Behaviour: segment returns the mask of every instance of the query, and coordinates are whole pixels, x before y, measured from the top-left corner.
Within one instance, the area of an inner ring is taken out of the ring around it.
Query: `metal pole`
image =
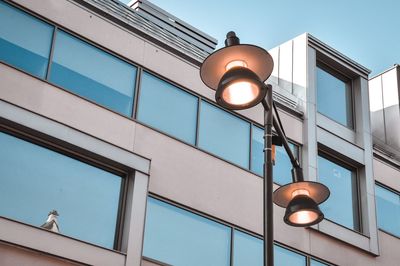
[[[264,108],[265,112],[271,110],[272,122],[273,125],[278,136],[282,139],[282,143],[284,148],[290,159],[291,163],[293,167],[292,174],[293,178],[293,182],[299,182],[304,181],[304,180],[301,167],[299,162],[295,157],[291,149],[290,149],[288,141],[286,136],[280,126],[280,124],[277,119],[273,114],[272,103],[273,99],[271,97],[271,102],[268,101],[268,92],[266,97],[267,101],[265,100],[261,101]],[[272,94],[272,85],[268,84],[269,85],[265,85],[265,89],[269,92],[270,90]],[[278,112],[275,116],[279,116]],[[265,122],[266,124],[266,119]]]
[[[263,196],[263,206],[264,204],[263,212],[264,222],[263,220],[264,246],[264,266],[274,266],[273,245],[273,177],[272,150],[272,130],[273,120],[272,97],[272,86],[267,84],[268,92],[267,90],[266,100],[263,100],[264,110],[264,165]],[[269,105],[269,108],[264,108]]]

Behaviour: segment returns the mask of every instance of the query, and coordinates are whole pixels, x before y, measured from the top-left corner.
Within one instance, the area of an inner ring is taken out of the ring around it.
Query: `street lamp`
[[[264,109],[264,151],[263,212],[264,221],[263,225],[264,237],[264,266],[273,266],[273,202],[281,207],[286,208],[284,222],[292,226],[303,227],[314,225],[323,220],[324,216],[318,206],[328,198],[330,193],[328,188],[323,184],[304,180],[302,170],[298,161],[294,156],[290,148],[286,137],[280,125],[279,114],[273,111],[272,86],[264,83],[272,73],[274,63],[272,58],[268,52],[257,46],[246,44],[241,44],[234,32],[229,32],[225,41],[225,47],[209,55],[202,64],[200,71],[200,75],[204,84],[216,91],[215,100],[221,106],[231,110],[237,110],[248,109],[262,102]],[[272,132],[272,125],[275,130],[291,161],[293,183],[282,186],[273,193],[272,150],[273,137]]]

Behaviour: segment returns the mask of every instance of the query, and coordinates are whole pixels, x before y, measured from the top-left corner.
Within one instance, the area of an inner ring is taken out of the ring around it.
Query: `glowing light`
[[[226,71],[227,71],[232,68],[235,67],[243,67],[247,68],[247,63],[245,61],[239,60],[232,60],[234,61],[230,61],[225,67]]]
[[[292,198],[296,197],[294,196],[303,195],[310,196],[310,194],[308,190],[304,189],[298,189],[292,192]]]
[[[289,217],[289,221],[293,223],[294,224],[309,224],[318,219],[319,216],[318,215],[316,212],[308,210],[302,210],[304,211],[299,211],[294,213]]]
[[[225,88],[225,89],[222,94],[222,99],[223,97],[224,101],[234,105],[241,105],[246,104],[252,101],[256,98],[257,98],[260,92],[259,88],[254,83],[247,81],[237,81],[232,84]]]

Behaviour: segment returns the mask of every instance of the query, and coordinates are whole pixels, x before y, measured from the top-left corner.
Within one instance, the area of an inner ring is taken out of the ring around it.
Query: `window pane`
[[[54,27],[35,18],[22,11],[12,7],[0,0],[0,60],[30,73],[41,78],[45,78],[47,68],[50,49]]]
[[[283,146],[276,146],[276,153],[275,164],[273,170],[274,182],[281,185],[287,184],[292,182],[292,177],[291,172],[292,166],[289,157],[286,152]],[[251,170],[255,173],[259,175],[263,175],[263,165],[264,161],[263,146],[263,129],[253,126],[252,131],[252,165]],[[289,144],[290,148],[296,157],[298,156],[298,147],[290,142]]]
[[[317,261],[313,259],[312,260],[311,258],[310,263],[311,261],[310,266],[328,266],[328,265],[319,261]]]
[[[195,144],[196,132],[198,98],[162,80],[148,73],[144,72],[142,74],[140,96],[138,110],[138,120],[178,138],[192,144]]]
[[[392,192],[382,187],[377,185],[376,188],[376,198],[378,226],[380,228],[387,232],[400,237],[400,199],[399,195]]]
[[[72,92],[89,99],[110,109],[131,117],[132,111],[135,79],[136,75],[136,67],[129,64],[87,43],[62,31],[57,31],[54,51],[53,62],[51,68],[50,80]]]
[[[351,89],[350,85],[338,78],[322,69],[317,67],[317,108],[320,113],[348,127],[352,127],[352,110]]]
[[[263,242],[262,240],[245,233],[235,230],[234,233],[233,244],[234,242],[233,261],[233,265],[236,266],[263,266]]]
[[[275,266],[289,266],[287,265],[294,266],[306,266],[306,257],[304,256],[294,252],[281,247],[280,246],[274,245],[274,262]]]
[[[113,248],[116,228],[122,178],[111,173],[45,148],[4,133],[0,133],[0,141],[1,145],[0,154],[0,203],[0,215],[36,226],[40,226],[46,221],[49,211],[55,209],[59,214],[58,218],[60,233],[108,248]]]
[[[243,120],[219,108],[204,101],[202,101],[200,116],[199,135],[199,147],[214,154],[239,165],[245,168],[249,168],[249,157],[250,123]]]
[[[330,196],[327,201],[323,203],[320,207],[326,218],[349,228],[357,230],[358,225],[357,218],[357,208],[354,206],[358,206],[357,200],[357,196],[354,192],[356,189],[356,177],[354,172],[331,161],[323,157],[319,156],[318,159],[318,171],[319,181],[327,186],[330,191]]]
[[[230,255],[230,228],[189,212],[152,198],[148,198],[143,256],[176,266],[185,266],[189,265],[193,266],[216,265],[220,266],[229,265]]]

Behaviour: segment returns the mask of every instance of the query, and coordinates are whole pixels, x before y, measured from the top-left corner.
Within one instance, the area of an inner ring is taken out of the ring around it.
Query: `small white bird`
[[[51,210],[53,211],[49,212],[47,220],[41,227],[51,231],[59,233],[59,227],[58,223],[57,218],[59,215],[57,211],[55,210]]]

